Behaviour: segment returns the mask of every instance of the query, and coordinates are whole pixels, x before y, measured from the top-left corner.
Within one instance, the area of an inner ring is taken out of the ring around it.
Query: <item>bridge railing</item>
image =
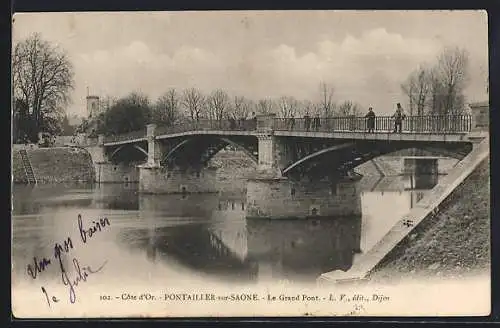
[[[128,133],[117,135],[113,135],[105,136],[104,141],[106,143],[123,141],[137,139],[146,137],[146,128],[142,128],[144,129],[133,131]]]
[[[328,132],[338,131],[341,132],[368,132],[368,119],[364,117],[349,116],[347,117],[319,118],[319,124],[316,124],[318,120],[313,117],[308,119],[300,118],[296,119],[286,118],[275,118],[273,126],[274,130],[289,131],[298,131],[305,132],[309,131]],[[436,115],[428,116],[407,116],[402,122],[402,131],[416,133],[461,133],[470,131],[471,127],[471,115],[446,115],[440,116]],[[393,132],[395,125],[395,119],[391,116],[380,116],[375,118],[374,132]]]
[[[170,126],[158,126],[156,129],[156,135],[179,133],[191,131],[201,131],[205,130],[208,131],[212,130],[235,131],[250,131],[256,129],[256,125],[255,121],[250,119],[242,120],[228,120],[226,119],[222,120],[200,119],[199,120],[191,121],[184,122]]]
[[[290,119],[292,118],[274,118],[272,124],[273,130],[285,131],[289,131],[348,132],[367,132],[368,128],[368,119],[364,117],[349,116],[347,117],[319,118],[319,126],[316,122],[315,118],[306,119],[302,118]],[[471,131],[471,115],[430,115],[428,116],[407,116],[402,122],[402,131],[408,133],[463,133]],[[212,131],[216,130],[229,131],[252,131],[257,129],[256,120],[249,119],[243,120],[221,120],[201,119],[194,121],[188,121],[169,126],[157,126],[156,131],[156,135],[162,135],[194,131]],[[380,116],[375,118],[374,132],[393,132],[396,120],[391,116]],[[119,135],[105,136],[105,143],[123,141],[142,138],[146,138],[146,128],[141,130]]]

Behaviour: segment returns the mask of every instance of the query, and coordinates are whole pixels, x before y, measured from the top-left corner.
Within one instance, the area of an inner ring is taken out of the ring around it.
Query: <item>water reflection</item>
[[[207,277],[221,281],[233,280],[252,283],[270,280],[314,281],[321,273],[333,270],[348,270],[359,256],[359,252],[366,252],[386,234],[389,229],[425,195],[426,191],[437,183],[438,177],[399,176],[390,178],[366,177],[360,181],[359,192],[362,215],[346,217],[322,217],[304,220],[245,220],[246,195],[241,190],[221,194],[169,195],[138,195],[136,184],[30,186],[13,186],[13,274],[18,276],[25,275],[25,268],[34,256],[41,257],[50,253],[52,244],[75,232],[75,219],[79,213],[86,218],[108,216],[112,223],[112,232],[96,242],[94,248],[77,250],[90,256],[96,248],[109,250],[113,255],[107,270],[110,275],[121,276],[127,267],[127,273],[135,277],[143,276],[148,268],[128,262],[133,254],[155,266],[183,268],[202,280]]]
[[[257,264],[260,280],[278,279],[297,280],[313,282],[316,277],[325,272],[335,270],[347,271],[352,265],[355,252],[359,252],[361,229],[361,217],[341,218],[337,219],[329,217],[321,219],[279,222],[271,220],[253,220],[247,222],[248,240],[248,258]]]

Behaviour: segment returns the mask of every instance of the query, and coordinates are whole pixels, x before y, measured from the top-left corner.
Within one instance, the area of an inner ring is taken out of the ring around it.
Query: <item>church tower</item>
[[[100,108],[99,97],[97,96],[89,95],[88,92],[88,87],[87,89],[87,95],[86,100],[87,110],[87,114],[89,118],[97,116],[100,114]]]

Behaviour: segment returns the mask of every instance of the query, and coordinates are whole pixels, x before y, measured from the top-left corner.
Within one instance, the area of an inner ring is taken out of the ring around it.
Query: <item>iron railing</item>
[[[283,131],[316,132],[368,132],[368,119],[364,117],[352,117],[314,118],[307,119],[303,118],[294,119],[288,118],[274,118],[272,124],[272,130]],[[440,134],[453,133],[465,133],[470,131],[471,127],[471,115],[447,115],[443,116],[433,115],[431,116],[407,116],[402,121],[402,133],[436,133]],[[194,121],[188,121],[168,126],[164,125],[156,126],[155,135],[164,135],[194,131],[253,131],[257,129],[257,121],[252,119],[240,120],[221,120],[202,119]],[[395,127],[395,119],[391,116],[380,116],[375,118],[374,132],[393,132]],[[105,136],[105,143],[123,141],[135,139],[146,138],[146,129],[139,130],[120,135]]]
[[[368,132],[368,119],[364,117],[353,117],[313,118],[308,119],[276,118],[274,120],[273,129],[281,131],[296,131],[305,132],[309,131],[326,132]],[[431,116],[408,116],[402,120],[402,133],[460,133],[469,132],[471,127],[471,115],[452,115],[440,116],[435,115]],[[391,116],[380,116],[375,118],[375,123],[373,128],[374,132],[393,132],[395,128],[395,119]]]
[[[195,121],[190,121],[184,122],[169,126],[157,126],[156,131],[156,135],[161,135],[179,133],[191,131],[209,131],[213,130],[234,131],[252,131],[256,129],[256,121],[251,119],[241,120],[218,120],[204,119],[200,119]]]
[[[117,135],[115,135],[105,136],[104,141],[106,143],[123,141],[136,139],[145,138],[146,138],[146,129],[144,128],[145,129],[138,130],[123,134]]]

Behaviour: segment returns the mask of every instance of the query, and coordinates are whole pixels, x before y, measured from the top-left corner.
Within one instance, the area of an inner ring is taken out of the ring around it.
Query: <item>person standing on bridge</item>
[[[292,115],[291,113],[289,122],[290,130],[293,130],[295,125],[295,119],[293,113]]]
[[[313,126],[316,131],[318,131],[320,127],[321,123],[320,122],[320,118],[318,113],[316,113],[316,114],[313,121]]]
[[[257,127],[257,119],[256,114],[257,113],[253,112],[251,114],[251,130],[255,130]]]
[[[376,117],[372,107],[369,107],[369,111],[368,112],[365,116],[367,119],[367,125],[368,133],[374,133],[375,123],[375,117]]]
[[[393,116],[394,120],[394,124],[395,124],[393,133],[401,133],[402,131],[402,122],[405,118],[406,116],[400,103],[397,103],[397,107],[396,111]]]
[[[304,124],[307,132],[308,131],[309,131],[311,123],[311,121],[310,117],[308,113],[307,112],[304,116]]]

